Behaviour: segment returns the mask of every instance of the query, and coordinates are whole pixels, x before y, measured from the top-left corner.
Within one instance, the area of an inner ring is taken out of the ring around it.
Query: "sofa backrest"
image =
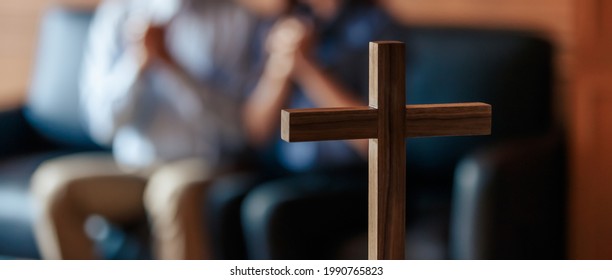
[[[485,101],[493,106],[493,135],[488,137],[452,137],[417,139],[409,139],[407,149],[409,158],[408,163],[418,172],[438,172],[444,169],[452,169],[461,156],[479,146],[502,139],[514,138],[546,132],[551,126],[551,111],[553,84],[553,48],[547,41],[522,32],[457,28],[408,27],[398,31],[396,39],[407,43],[407,102],[411,104]],[[82,147],[93,147],[80,119],[78,81],[84,47],[93,13],[59,8],[55,8],[48,13],[43,20],[34,74],[26,111],[28,119],[38,131],[48,138],[60,144]]]
[[[547,41],[527,33],[514,31],[471,29],[415,27],[406,29],[403,33],[401,40],[406,42],[407,56],[407,103],[414,104],[464,102],[483,102],[491,104],[493,109],[492,128],[492,136],[462,137],[450,137],[411,139],[407,140],[407,150],[409,170],[419,173],[451,174],[458,160],[467,153],[479,147],[500,141],[550,132],[552,125],[553,61],[553,48]]]
[[[92,12],[88,11],[73,10],[56,7],[46,13],[42,21],[33,76],[25,110],[26,117],[32,126],[45,137],[58,144],[79,148],[89,148],[96,147],[86,132],[80,116],[79,107],[79,93],[78,84],[85,43],[87,39]]]

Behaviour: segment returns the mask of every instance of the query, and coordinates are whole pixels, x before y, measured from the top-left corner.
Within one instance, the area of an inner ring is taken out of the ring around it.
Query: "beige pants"
[[[203,229],[204,218],[201,212],[205,188],[213,177],[211,168],[199,160],[185,160],[165,165],[148,174],[129,174],[118,168],[110,154],[90,153],[67,156],[46,162],[35,173],[32,180],[32,187],[37,205],[39,209],[35,225],[36,237],[43,259],[96,259],[93,243],[87,236],[84,227],[86,219],[93,214],[101,215],[110,221],[118,224],[132,222],[149,216],[153,235],[156,255],[162,259],[205,259],[210,257],[208,240]]]

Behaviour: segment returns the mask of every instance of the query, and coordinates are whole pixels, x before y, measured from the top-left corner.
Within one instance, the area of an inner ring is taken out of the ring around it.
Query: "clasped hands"
[[[146,69],[156,62],[161,62],[169,66],[175,66],[176,64],[175,60],[170,53],[166,44],[166,35],[167,29],[166,25],[148,23],[144,24],[137,22],[127,26],[127,31],[131,36],[128,37],[128,43],[132,52],[137,58],[141,69]]]
[[[306,21],[295,17],[289,17],[280,20],[273,26],[269,34],[265,43],[266,50],[269,55],[268,61],[266,66],[268,73],[275,77],[288,79],[300,73],[298,72],[311,62],[310,55],[312,50],[314,34],[312,26]]]
[[[269,56],[266,68],[274,76],[281,78],[290,78],[306,65],[311,62],[310,55],[313,43],[313,28],[306,21],[293,17],[289,17],[280,20],[273,26],[265,42],[265,48]],[[177,63],[170,53],[166,44],[166,31],[167,29],[165,25],[157,25],[149,23],[141,34],[134,39],[131,43],[139,58],[140,64],[143,69],[148,67],[156,61],[172,66]]]

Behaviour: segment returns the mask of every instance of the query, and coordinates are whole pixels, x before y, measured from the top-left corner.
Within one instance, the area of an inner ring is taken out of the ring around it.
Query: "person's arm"
[[[265,145],[275,136],[274,133],[280,121],[280,111],[287,102],[290,92],[291,80],[291,76],[294,69],[294,53],[300,38],[301,26],[294,20],[281,20],[272,28],[265,42],[265,46],[269,55],[262,74],[253,92],[248,99],[243,109],[243,121],[247,136],[251,145],[258,147]]]
[[[262,146],[269,142],[274,133],[280,120],[280,112],[284,105],[287,101],[291,84],[289,72],[286,67],[282,57],[277,57],[271,56],[268,60],[262,75],[252,94],[247,101],[243,113],[243,122],[250,143],[254,146]]]
[[[80,85],[81,105],[87,127],[93,139],[97,142],[104,145],[110,145],[118,128],[129,119],[139,92],[138,88],[141,75],[144,70],[144,61],[135,47],[125,46],[123,30],[126,16],[128,12],[126,3],[119,1],[105,1],[99,6],[92,23],[85,53],[82,75]]]
[[[319,107],[349,107],[366,105],[332,79],[331,80],[310,56],[310,48],[312,40],[312,31],[308,25],[296,18],[289,18],[280,21],[272,30],[266,43],[270,56],[263,75],[255,89],[244,110],[244,121],[251,143],[257,146],[267,143],[271,138],[280,121],[280,111],[288,98],[289,94],[289,87],[293,81],[303,88],[306,95]],[[367,157],[367,141],[363,140],[348,141],[362,156]]]

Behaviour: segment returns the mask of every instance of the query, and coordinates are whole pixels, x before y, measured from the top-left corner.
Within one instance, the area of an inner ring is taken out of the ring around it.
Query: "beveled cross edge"
[[[417,105],[405,105],[405,43],[394,41],[370,42],[369,73],[369,106],[345,108],[301,109],[282,110],[281,115],[281,136],[284,141],[291,142],[362,139],[369,139],[369,189],[368,256],[370,260],[385,259],[404,259],[405,241],[405,174],[406,170],[405,147],[405,138],[418,137],[486,135],[491,134],[491,106],[484,103],[464,103]]]

